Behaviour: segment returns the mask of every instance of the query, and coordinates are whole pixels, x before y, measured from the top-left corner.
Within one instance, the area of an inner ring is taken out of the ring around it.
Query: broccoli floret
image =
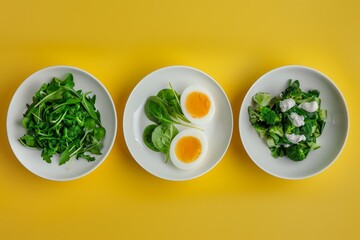
[[[300,99],[302,98],[302,92],[300,88],[300,84],[298,80],[293,81],[290,79],[288,83],[288,87],[282,92],[282,96],[284,99],[289,98],[291,98],[295,100],[295,102]]]
[[[254,124],[258,122],[259,120],[260,122],[260,118],[261,116],[250,106],[248,107],[249,121],[252,123],[250,124]]]
[[[266,131],[267,131],[266,127],[263,126],[259,124],[254,124],[253,126],[256,131],[258,134],[260,138],[264,138],[266,135]]]
[[[268,93],[260,92],[256,94],[253,97],[253,101],[256,103],[260,106],[268,106],[272,98],[272,96]]]
[[[261,107],[260,112],[261,110],[261,118],[269,125],[274,125],[279,122],[281,122],[281,115],[276,114],[276,112],[272,110],[268,107]]]
[[[285,153],[283,147],[272,147],[271,149],[270,147],[271,153],[271,154],[274,158],[283,157]]]
[[[291,159],[295,161],[300,161],[304,160],[309,152],[309,148],[303,148],[298,144],[294,145],[293,145],[287,148],[286,149],[285,151],[287,156]]]
[[[277,136],[283,137],[284,135],[284,133],[281,125],[273,125],[275,126],[271,126],[269,129],[269,133],[279,135]]]

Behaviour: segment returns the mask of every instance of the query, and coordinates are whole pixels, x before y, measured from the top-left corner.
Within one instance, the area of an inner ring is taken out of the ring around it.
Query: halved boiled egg
[[[198,125],[202,125],[207,123],[213,118],[215,111],[215,106],[214,101],[210,93],[205,89],[199,86],[188,86],[183,92],[180,100],[181,108],[185,116],[193,123]]]
[[[185,170],[194,168],[198,166],[203,160],[206,154],[208,148],[208,144],[207,139],[205,135],[202,131],[194,129],[186,129],[177,134],[171,143],[170,148],[170,158],[173,163],[177,168]]]

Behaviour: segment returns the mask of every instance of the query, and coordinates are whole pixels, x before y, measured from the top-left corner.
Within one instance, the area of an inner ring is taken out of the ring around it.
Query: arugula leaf
[[[59,161],[59,165],[65,164],[66,162],[70,160],[70,147],[68,147],[61,155]]]
[[[59,165],[65,164],[73,157],[86,159],[88,161],[94,161],[95,158],[85,153],[89,153],[97,155],[101,154],[102,143],[106,134],[106,130],[101,124],[99,111],[95,109],[96,96],[89,97],[90,92],[82,93],[82,90],[74,90],[75,85],[73,76],[70,72],[63,80],[55,77],[48,83],[42,84],[39,90],[35,93],[31,104],[26,104],[27,109],[22,120],[22,126],[26,129],[26,133],[18,139],[21,144],[27,147],[41,150],[41,155],[46,162],[51,163],[51,158],[55,155],[59,155]]]

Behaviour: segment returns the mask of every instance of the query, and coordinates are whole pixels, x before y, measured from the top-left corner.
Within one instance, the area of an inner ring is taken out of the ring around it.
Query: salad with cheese
[[[320,93],[317,89],[306,92],[301,91],[299,80],[294,81],[290,79],[287,88],[277,96],[272,96],[268,93],[264,92],[258,92],[252,97],[253,105],[248,107],[249,121],[261,139],[264,139],[274,158],[286,156],[294,161],[302,161],[308,156],[309,152],[320,147],[316,140],[323,132],[326,123],[327,113],[326,109],[321,108],[321,100],[319,97]]]

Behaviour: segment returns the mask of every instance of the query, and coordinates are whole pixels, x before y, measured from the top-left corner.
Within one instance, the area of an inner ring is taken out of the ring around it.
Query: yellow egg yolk
[[[211,103],[209,97],[205,94],[204,93],[195,91],[196,92],[193,92],[189,93],[185,101],[185,107],[190,115],[194,118],[202,118],[207,115],[210,109]]]
[[[188,163],[195,161],[201,153],[202,148],[201,143],[198,139],[192,136],[186,136],[179,139],[175,147],[175,153],[179,160],[183,162]]]

